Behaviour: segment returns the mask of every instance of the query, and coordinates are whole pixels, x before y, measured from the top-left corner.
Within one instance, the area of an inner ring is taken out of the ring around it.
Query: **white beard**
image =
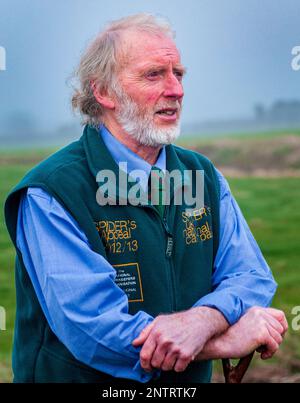
[[[142,108],[129,97],[117,83],[114,87],[115,96],[116,95],[121,106],[116,113],[116,117],[123,130],[127,133],[139,143],[143,145],[155,147],[172,143],[177,139],[180,134],[180,121],[172,127],[166,128],[156,128],[153,121],[154,111],[150,111],[145,108]],[[174,101],[172,105],[168,104],[160,105],[160,108],[169,107],[174,107]],[[175,104],[179,111],[182,108],[177,100]]]

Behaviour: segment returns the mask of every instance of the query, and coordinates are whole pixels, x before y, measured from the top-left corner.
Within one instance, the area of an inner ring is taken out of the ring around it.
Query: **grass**
[[[270,266],[279,285],[277,293],[274,299],[273,305],[285,311],[291,324],[292,319],[291,310],[293,306],[300,305],[300,249],[299,245],[300,211],[299,207],[300,193],[300,178],[235,178],[229,179],[230,186],[261,249]],[[0,305],[6,309],[7,325],[7,331],[0,331],[0,382],[11,381],[10,361],[15,309],[14,280],[14,257],[15,253],[5,227],[3,215],[3,206],[5,198],[10,189],[19,181],[24,174],[34,163],[22,158],[25,156],[21,153],[16,154],[5,152],[6,157],[20,157],[22,163],[18,163],[16,158],[6,158],[0,166],[0,252]],[[300,334],[290,329],[286,344],[286,351],[295,357],[300,359],[300,344],[296,341]],[[42,159],[49,151],[42,150],[38,152],[31,152],[30,157],[34,160]],[[287,365],[287,361],[274,360],[270,360],[277,365]]]
[[[289,330],[285,342],[282,346],[282,354],[266,362],[261,361],[257,356],[249,372],[255,372],[255,368],[271,365],[275,368],[279,366],[290,373],[299,372],[300,356],[299,331],[295,331],[290,327],[294,317],[291,313],[293,307],[300,304],[300,237],[299,233],[300,223],[300,211],[299,207],[300,193],[300,178],[233,178],[229,179],[230,188],[236,199],[269,265],[278,284],[278,288],[271,306],[285,311],[289,324]],[[293,363],[297,361],[297,368]],[[219,364],[216,369],[220,371]]]
[[[5,197],[10,189],[14,186],[31,166],[29,165],[9,165],[0,167],[0,209],[1,207],[0,216],[0,290],[0,305],[4,307],[6,311],[6,331],[0,331],[0,381],[9,381],[11,378],[10,362],[15,310],[14,276],[14,260],[15,252],[9,237],[5,226],[3,210]]]
[[[272,139],[288,135],[300,136],[300,128],[298,129],[294,128],[290,129],[282,129],[251,133],[249,132],[226,133],[218,134],[203,134],[199,135],[195,133],[187,134],[180,137],[177,141],[178,145],[180,145],[184,147],[201,145],[205,144],[206,145],[213,144],[223,139],[242,140],[246,139],[255,141],[256,140]]]
[[[300,178],[237,178],[229,180],[232,191],[236,197],[247,221],[259,244],[263,253],[269,264],[279,285],[277,293],[274,299],[274,305],[278,306],[283,309],[288,313],[294,305],[300,305],[299,295],[300,287],[300,253],[299,242],[300,212],[299,208],[300,192]]]

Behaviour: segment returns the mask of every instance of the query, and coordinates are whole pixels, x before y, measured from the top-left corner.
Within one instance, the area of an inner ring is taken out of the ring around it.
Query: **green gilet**
[[[204,170],[204,207],[195,211],[189,217],[185,212],[188,206],[172,203],[166,208],[164,220],[161,218],[156,208],[150,205],[128,205],[100,206],[95,197],[100,185],[95,181],[99,170],[108,169],[118,173],[118,167],[110,154],[97,130],[87,125],[81,138],[55,153],[32,169],[10,193],[5,204],[5,217],[8,230],[16,249],[16,283],[17,305],[14,337],[13,360],[14,382],[96,382],[115,381],[113,377],[90,367],[77,360],[72,354],[59,340],[50,328],[40,306],[16,243],[17,214],[21,195],[27,187],[41,187],[56,199],[75,219],[86,235],[92,249],[106,258],[116,270],[116,283],[126,292],[129,302],[129,313],[134,314],[142,310],[155,317],[160,314],[186,310],[193,306],[201,297],[211,292],[211,279],[214,260],[218,246],[219,228],[219,185],[215,169],[210,161],[200,154],[172,145],[166,146],[167,170]],[[173,371],[163,372],[158,380],[177,382],[209,382],[211,375],[211,362],[203,361],[198,363],[191,363],[183,373],[177,373]],[[195,177],[189,185],[194,185]]]

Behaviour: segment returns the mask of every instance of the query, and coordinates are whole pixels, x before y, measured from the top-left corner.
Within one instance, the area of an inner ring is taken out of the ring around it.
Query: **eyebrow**
[[[142,72],[151,71],[155,70],[162,71],[166,70],[166,65],[161,65],[157,64],[159,65],[146,65],[142,67],[141,67],[140,71]],[[175,71],[180,71],[184,75],[186,74],[187,70],[184,66],[179,64],[180,65],[175,65],[173,69]]]
[[[184,76],[187,72],[187,68],[182,65],[178,65],[180,66],[175,66],[174,69],[175,70],[181,71]]]

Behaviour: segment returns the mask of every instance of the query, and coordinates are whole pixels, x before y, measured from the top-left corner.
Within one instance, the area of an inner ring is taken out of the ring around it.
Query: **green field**
[[[300,210],[299,206],[300,194],[300,177],[259,178],[253,177],[228,178],[232,190],[267,260],[273,271],[279,286],[273,305],[284,310],[288,317],[290,324],[292,319],[290,312],[293,306],[300,305],[300,237],[299,233],[300,223]],[[11,381],[10,363],[14,313],[15,309],[14,282],[14,251],[5,228],[3,217],[3,203],[8,192],[18,181],[29,168],[46,155],[49,151],[41,151],[37,152],[18,153],[6,152],[0,155],[0,193],[1,197],[0,234],[0,305],[6,309],[7,321],[7,330],[0,332],[0,382]],[[283,353],[264,365],[276,367],[280,366],[292,374],[300,370],[300,353],[299,332],[294,332],[290,329],[283,347]],[[250,372],[255,371],[255,367],[260,364],[257,359]]]
[[[237,140],[268,140],[280,137],[280,138],[285,137],[291,135],[300,136],[300,129],[296,129],[294,128],[290,129],[281,129],[250,133],[250,132],[224,133],[206,135],[208,134],[203,134],[200,136],[197,134],[187,134],[178,138],[177,143],[188,147],[195,145],[199,145],[199,142],[207,144],[214,143],[218,142],[220,139]]]

